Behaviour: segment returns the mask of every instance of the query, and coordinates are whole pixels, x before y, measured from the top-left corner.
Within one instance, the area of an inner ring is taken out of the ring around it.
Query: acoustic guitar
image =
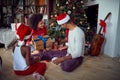
[[[98,56],[100,54],[102,45],[105,39],[103,34],[101,34],[101,31],[103,27],[101,26],[99,31],[97,35],[96,33],[95,36],[94,36],[92,41],[91,44],[90,48],[89,53],[91,56]],[[104,21],[105,22],[107,18],[111,15],[111,12],[109,12],[105,18]]]

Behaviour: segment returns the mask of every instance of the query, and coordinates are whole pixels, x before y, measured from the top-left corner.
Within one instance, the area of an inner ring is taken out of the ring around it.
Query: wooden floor
[[[98,57],[85,56],[83,64],[78,68],[74,71],[70,73],[64,72],[61,70],[59,66],[55,65],[52,63],[51,62],[47,63],[47,67],[48,67],[46,72],[45,74],[46,80],[120,80],[120,61],[119,63],[118,58],[111,58],[107,56],[103,55],[101,55]],[[3,65],[2,72],[0,74],[0,80],[36,80],[31,76],[33,75],[23,76],[18,76],[13,73],[12,62],[12,53],[11,49],[5,50],[7,49],[1,48],[0,49],[0,56],[2,56],[3,60]]]

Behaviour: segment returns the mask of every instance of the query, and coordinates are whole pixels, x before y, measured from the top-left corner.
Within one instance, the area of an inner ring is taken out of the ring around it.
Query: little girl
[[[31,57],[31,52],[30,48],[31,50],[30,46],[26,46],[26,42],[28,38],[29,39],[31,37],[31,33],[32,29],[30,27],[23,24],[20,24],[20,25],[17,29],[16,33],[19,40],[18,41],[16,45],[14,46],[13,51],[13,67],[15,74],[20,75],[28,75],[33,73],[33,75],[36,79],[37,80],[45,80],[44,75],[44,74],[46,70],[46,64],[44,63],[38,62],[40,59],[38,57],[34,58]]]

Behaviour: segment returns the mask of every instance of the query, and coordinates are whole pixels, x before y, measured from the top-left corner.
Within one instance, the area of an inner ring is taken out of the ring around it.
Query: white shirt
[[[21,47],[15,47],[14,53],[13,56],[13,66],[14,70],[26,70],[28,67],[26,63],[26,61],[24,57],[22,55],[21,51]]]
[[[84,51],[85,41],[85,36],[83,31],[77,26],[73,29],[75,30],[69,30],[68,39],[68,44],[67,55],[71,54],[72,58],[76,58],[84,55]]]

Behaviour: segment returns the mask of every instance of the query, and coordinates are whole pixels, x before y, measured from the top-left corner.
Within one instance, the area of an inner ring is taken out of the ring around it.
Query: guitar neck
[[[111,12],[109,12],[105,18],[104,21],[106,21],[106,20],[111,14]],[[101,34],[102,26],[101,26],[99,31],[98,34]]]
[[[101,34],[102,27],[100,27],[100,29],[98,33],[99,34]]]

